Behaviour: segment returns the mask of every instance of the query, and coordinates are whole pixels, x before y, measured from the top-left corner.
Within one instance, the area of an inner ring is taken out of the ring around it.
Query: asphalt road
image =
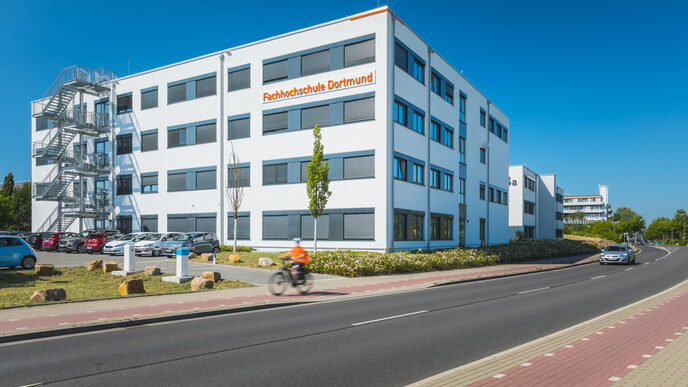
[[[247,385],[399,385],[413,382],[555,332],[655,294],[688,278],[688,249],[682,248],[667,256],[664,250],[646,247],[632,267],[591,264],[567,269],[386,295],[312,304],[185,321],[10,344],[0,346],[2,385],[21,385],[53,382],[58,385],[194,385],[198,384]]]

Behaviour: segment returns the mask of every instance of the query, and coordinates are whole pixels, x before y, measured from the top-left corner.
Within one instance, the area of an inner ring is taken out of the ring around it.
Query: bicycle
[[[278,296],[284,293],[289,285],[295,288],[302,294],[309,292],[313,286],[313,278],[308,269],[302,266],[302,271],[298,277],[303,277],[294,279],[291,274],[291,267],[287,265],[287,261],[291,261],[291,258],[281,258],[285,264],[279,271],[270,276],[268,283],[268,290],[274,295]]]

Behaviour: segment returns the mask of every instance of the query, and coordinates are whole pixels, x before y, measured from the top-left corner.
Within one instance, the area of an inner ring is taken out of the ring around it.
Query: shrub
[[[255,250],[253,247],[249,246],[244,246],[238,245],[237,248],[237,252],[251,252]],[[222,245],[221,247],[221,251],[224,252],[233,252],[233,246],[229,245]]]

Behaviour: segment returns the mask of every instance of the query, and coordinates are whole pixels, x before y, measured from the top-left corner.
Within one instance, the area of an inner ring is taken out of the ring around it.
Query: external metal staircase
[[[36,231],[63,231],[70,227],[76,219],[91,218],[110,214],[110,200],[106,197],[96,198],[88,193],[85,179],[110,175],[111,167],[109,158],[104,154],[88,153],[84,137],[99,137],[108,135],[111,130],[110,117],[108,113],[88,112],[84,100],[84,95],[102,97],[107,96],[110,90],[110,82],[116,77],[112,71],[102,69],[94,70],[79,66],[73,66],[63,70],[53,84],[44,98],[32,103],[32,114],[34,118],[55,122],[53,126],[42,140],[34,142],[32,149],[34,158],[55,164],[43,180],[33,184],[33,198],[38,201],[56,201],[57,205]],[[83,191],[75,186],[75,182],[82,182]],[[80,221],[80,230],[83,225]]]

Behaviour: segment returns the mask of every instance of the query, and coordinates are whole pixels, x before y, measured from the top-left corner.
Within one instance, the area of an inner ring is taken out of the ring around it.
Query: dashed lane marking
[[[544,287],[542,288],[535,289],[524,291],[519,292],[516,294],[524,294],[528,293],[535,292],[543,290],[550,289],[550,287]]]
[[[358,326],[372,323],[384,321],[394,319],[405,317],[418,314],[426,313],[429,311],[427,310],[421,310],[423,311],[419,311],[403,314],[387,317],[371,320],[352,324],[352,326]]]
[[[592,280],[598,279],[601,278],[606,277],[606,275],[602,275],[598,276],[590,278]]]

